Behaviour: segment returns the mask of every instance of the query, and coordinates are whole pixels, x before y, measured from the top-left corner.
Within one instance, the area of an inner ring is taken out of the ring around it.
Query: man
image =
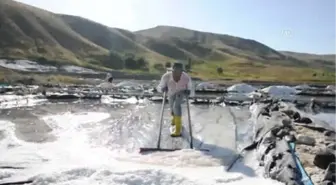
[[[170,135],[173,137],[177,137],[181,136],[182,122],[181,115],[182,117],[182,111],[181,106],[183,98],[186,95],[190,96],[191,86],[191,78],[184,72],[183,71],[183,64],[178,62],[173,63],[172,71],[167,72],[162,76],[161,81],[157,88],[158,93],[159,92],[166,92],[167,94],[171,112],[172,117],[172,125],[175,125],[175,129],[173,133]]]
[[[305,108],[307,112],[314,114],[315,114],[319,113],[321,108],[320,107],[318,103],[315,98],[311,98],[311,99],[310,103],[305,107],[307,108]]]
[[[106,81],[110,83],[114,82],[113,81],[113,77],[111,73],[107,73],[106,76]]]
[[[102,89],[103,90],[105,94],[107,94],[109,90],[115,89],[116,87],[113,83],[113,79],[114,79],[111,73],[107,73],[106,75],[105,82],[102,83],[97,86],[97,87]]]

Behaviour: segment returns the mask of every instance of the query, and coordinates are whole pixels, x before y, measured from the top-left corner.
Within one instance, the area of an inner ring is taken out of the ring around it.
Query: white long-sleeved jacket
[[[183,72],[182,72],[180,80],[177,82],[174,81],[173,77],[172,72],[166,72],[162,77],[157,89],[158,92],[162,92],[162,88],[164,87],[168,87],[168,91],[167,95],[169,96],[173,95],[177,92],[188,89],[188,90],[192,91],[192,83],[191,79],[187,73]]]

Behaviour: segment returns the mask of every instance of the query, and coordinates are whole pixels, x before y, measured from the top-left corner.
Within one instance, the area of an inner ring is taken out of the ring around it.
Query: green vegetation
[[[210,33],[169,26],[159,26],[150,29],[133,32],[117,28],[113,28],[76,16],[56,14],[11,0],[0,0],[0,58],[25,59],[30,59],[40,63],[58,66],[66,64],[71,64],[99,70],[120,70],[132,74],[158,74],[164,72],[166,67],[171,67],[171,62],[175,60],[185,60],[186,68],[193,76],[205,79],[223,79],[246,80],[331,83],[335,82],[335,55],[318,55],[278,51],[256,41],[227,35]],[[66,81],[70,80],[59,76],[52,76],[52,80]],[[0,74],[17,74],[19,72],[7,71]]]
[[[149,64],[147,60],[142,57],[138,57],[131,53],[127,53],[123,56],[116,52],[112,50],[108,53],[110,54],[99,62],[102,62],[99,64],[105,67],[118,70],[127,69],[136,70],[149,71]]]
[[[232,80],[239,80],[237,81],[246,80],[264,81],[279,82],[289,82],[287,83],[296,82],[303,82],[326,83],[334,83],[335,79],[335,73],[330,71],[330,72],[319,69],[307,68],[290,67],[284,66],[266,65],[261,63],[243,62],[240,63],[236,62],[228,62],[224,64],[221,62],[213,62],[210,64],[197,65],[193,70],[193,75],[203,79],[212,80],[220,79],[225,80],[229,79]],[[199,73],[196,71],[201,71],[202,69],[203,73]]]

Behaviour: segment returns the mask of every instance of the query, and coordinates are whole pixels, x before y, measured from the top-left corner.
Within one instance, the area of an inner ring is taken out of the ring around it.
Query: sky
[[[336,38],[335,29],[335,0],[16,0],[21,2],[35,6],[57,13],[67,14],[81,16],[108,26],[126,29],[132,31],[146,29],[161,25],[178,26],[200,31],[227,34],[239,37],[256,40],[277,50],[282,50],[307,53],[324,54],[334,54]]]

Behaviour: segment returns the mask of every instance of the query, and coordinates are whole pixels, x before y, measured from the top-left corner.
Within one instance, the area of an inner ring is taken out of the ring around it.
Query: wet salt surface
[[[233,158],[236,150],[250,143],[252,134],[251,130],[252,124],[249,120],[250,114],[248,108],[211,106],[207,105],[197,106],[191,105],[191,117],[193,125],[194,141],[194,146],[209,149],[209,153],[188,149],[188,139],[179,143],[186,149],[173,152],[159,152],[145,155],[141,155],[137,152],[140,147],[155,147],[158,134],[158,123],[160,112],[160,104],[152,104],[146,100],[137,104],[133,99],[125,100],[128,102],[116,101],[107,98],[98,103],[87,101],[74,103],[48,104],[2,110],[0,125],[0,166],[22,166],[27,168],[22,170],[0,169],[0,182],[4,182],[31,178],[35,179],[34,184],[154,184],[249,184],[253,183],[266,184],[282,184],[268,179],[263,179],[253,157],[246,158],[245,163],[240,162],[229,172],[225,172],[223,166],[227,165]],[[168,109],[165,113],[165,119],[162,138],[162,148],[179,147],[168,135],[169,115]],[[183,122],[187,129],[187,120],[185,115]]]
[[[336,118],[335,113],[327,113],[321,112],[323,113],[319,113],[315,115],[312,115],[313,118],[318,119],[324,121],[329,124],[332,128],[336,129]]]

